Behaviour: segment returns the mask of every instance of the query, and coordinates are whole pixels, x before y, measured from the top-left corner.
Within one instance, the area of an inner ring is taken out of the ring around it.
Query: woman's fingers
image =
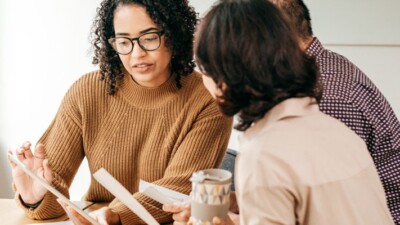
[[[214,225],[222,224],[221,223],[221,219],[218,217],[213,217],[212,221]]]
[[[31,149],[31,143],[27,141],[28,142],[26,142],[20,147],[24,149],[24,155],[28,160],[28,158],[32,158],[33,156]]]
[[[174,203],[170,204],[164,204],[162,208],[164,211],[172,213],[179,213],[183,211],[183,210],[190,209],[190,204]]]
[[[233,220],[229,217],[231,216],[227,216],[223,218],[217,217],[213,217],[213,221],[212,219],[213,225],[234,225],[237,223],[233,222]]]
[[[186,225],[189,223],[184,222],[180,222],[174,221],[173,225]]]
[[[23,161],[25,160],[25,149],[21,147],[21,148],[16,149],[15,154],[16,155],[18,160]]]
[[[12,157],[9,155],[14,155],[12,151],[10,149],[8,152],[7,159],[8,157],[8,161],[10,165],[13,169],[16,167],[18,166],[12,161],[10,157]]]
[[[72,221],[74,225],[89,225],[90,223],[85,219],[82,216],[59,199],[57,199],[57,201],[62,207],[71,221]]]
[[[178,213],[174,213],[173,216],[174,221],[179,222],[183,222],[187,223],[189,221],[190,215],[190,209],[186,209],[182,210],[182,211]]]
[[[47,158],[43,162],[44,174],[43,174],[46,181],[50,183],[52,182],[53,178],[52,171]]]
[[[98,223],[102,225],[121,224],[120,218],[118,213],[114,212],[113,210],[108,207],[103,207],[99,209],[91,212],[89,215],[99,222]]]
[[[45,158],[45,154],[46,154],[44,145],[39,143],[36,147],[35,152],[33,156],[34,160],[34,168],[37,169],[43,166],[43,162],[46,157]]]
[[[30,148],[31,144],[29,142],[25,142],[22,146],[13,152],[9,151],[8,159],[11,166],[12,170],[13,181],[16,187],[19,192],[21,198],[25,203],[29,204],[33,204],[38,202],[43,199],[44,196],[48,189],[45,188],[29,176],[14,162],[13,162],[11,157],[15,157],[28,168],[43,178],[51,182],[52,178],[51,170],[49,170],[50,167],[48,163],[39,167],[35,169],[33,165],[34,165],[34,161],[31,149]]]
[[[184,224],[186,225],[188,223],[190,216],[190,204],[188,203],[183,203],[185,204],[179,203],[173,203],[171,204],[164,204],[163,206],[163,210],[167,212],[173,213],[172,217],[174,221],[174,225],[179,225]]]

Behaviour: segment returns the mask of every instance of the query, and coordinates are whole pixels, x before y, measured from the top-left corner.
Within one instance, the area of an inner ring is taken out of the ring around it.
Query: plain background
[[[71,1],[38,0],[34,1],[24,0],[20,1],[0,0],[0,170],[0,198],[12,198],[11,181],[11,172],[6,159],[6,150],[16,148],[27,140],[35,143],[53,119],[63,96],[71,84],[82,75],[97,68],[91,65],[91,51],[89,42],[90,27],[100,0]],[[305,0],[311,10],[314,32],[327,47],[348,57],[370,77],[390,102],[398,117],[400,113],[400,101],[398,87],[400,80],[400,14],[396,15],[395,9],[400,8],[400,0]],[[70,191],[72,200],[79,200],[89,185],[91,178],[85,161],[76,176]],[[208,0],[191,0],[190,2],[201,15],[211,6],[214,1]],[[239,133],[234,130],[229,147],[238,149],[237,137]]]

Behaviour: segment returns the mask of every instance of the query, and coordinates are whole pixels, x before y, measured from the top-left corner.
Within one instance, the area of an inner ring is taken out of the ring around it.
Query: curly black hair
[[[104,0],[97,10],[97,15],[93,23],[92,34],[94,37],[92,41],[94,49],[94,55],[92,63],[99,66],[101,75],[101,80],[106,80],[108,85],[107,89],[107,93],[111,95],[115,94],[117,90],[119,82],[123,77],[123,66],[117,54],[107,40],[114,36],[113,18],[115,9],[120,5],[131,4],[137,4],[145,7],[147,12],[152,20],[164,30],[166,46],[172,50],[171,68],[172,73],[176,74],[176,86],[181,89],[180,76],[186,76],[193,72],[195,65],[193,59],[193,42],[195,29],[198,22],[197,15],[193,7],[189,6],[188,1],[184,0],[177,1],[175,0]]]
[[[239,123],[234,127],[242,132],[248,129],[253,123],[262,118],[273,107],[286,99],[296,97],[315,97],[318,101],[321,97],[321,89],[319,81],[319,73],[315,60],[302,51],[297,41],[298,37],[294,29],[279,10],[271,3],[265,0],[226,0],[222,0],[209,11],[202,21],[197,33],[194,52],[197,64],[202,72],[211,77],[222,91],[222,95],[217,97],[217,102],[222,113],[229,116],[239,113]]]

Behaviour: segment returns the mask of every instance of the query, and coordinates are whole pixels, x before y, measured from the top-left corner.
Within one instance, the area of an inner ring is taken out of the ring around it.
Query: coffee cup
[[[191,203],[191,211],[192,221],[193,225],[212,225],[212,221],[214,217],[222,218],[226,217],[229,210],[230,198],[230,188],[232,180],[232,175],[229,171],[221,169],[207,169],[193,173],[191,180],[192,184]]]

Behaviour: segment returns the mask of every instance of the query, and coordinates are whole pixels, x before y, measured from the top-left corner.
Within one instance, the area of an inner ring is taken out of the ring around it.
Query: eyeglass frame
[[[145,51],[154,51],[158,49],[161,45],[161,36],[165,34],[165,31],[163,30],[159,31],[155,31],[144,33],[134,38],[124,37],[113,37],[108,39],[108,42],[111,46],[114,51],[121,55],[127,55],[131,54],[134,48],[134,41],[136,41],[141,49]],[[159,44],[157,48],[150,50],[145,49],[142,45],[139,40],[142,36],[146,35],[149,34],[157,34],[159,39]],[[127,53],[123,54],[117,51],[112,43],[112,41],[114,41],[118,38],[122,38],[126,39],[130,41],[132,45],[131,46],[131,50]]]

